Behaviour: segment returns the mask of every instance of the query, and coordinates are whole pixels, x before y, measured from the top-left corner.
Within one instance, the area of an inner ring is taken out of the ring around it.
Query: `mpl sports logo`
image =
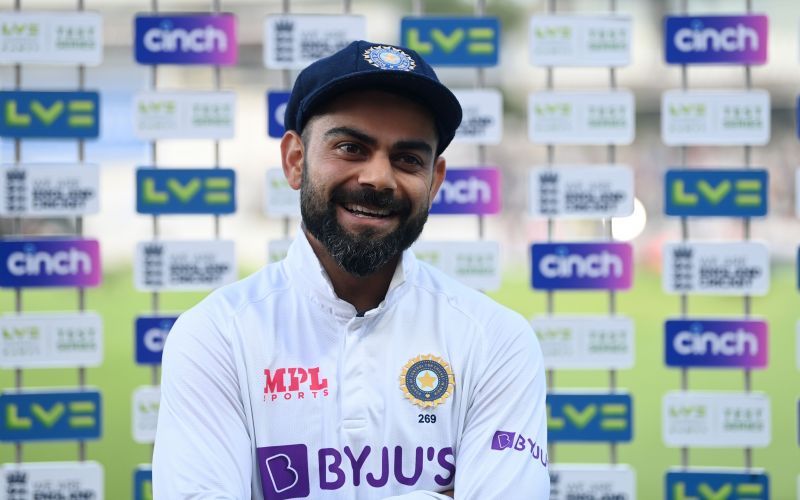
[[[265,402],[311,399],[316,399],[329,396],[328,379],[321,375],[319,367],[304,368],[300,367],[291,367],[287,368],[265,369],[263,373],[265,378],[264,397]]]
[[[191,64],[236,65],[238,53],[236,33],[236,17],[229,13],[209,15],[196,15],[184,14],[164,16],[140,14],[135,19],[135,53],[136,61],[141,64]]]
[[[737,499],[746,500],[766,500],[770,499],[769,477],[762,469],[736,470],[690,470],[683,469],[681,470],[669,470],[665,477],[665,500],[733,500]]]
[[[430,212],[432,214],[457,214],[488,215],[500,213],[501,207],[501,175],[498,168],[473,168],[471,169],[448,169],[444,180],[433,202]]]
[[[329,497],[333,491],[341,489],[348,483],[382,489],[389,484],[409,487],[416,485],[418,489],[429,489],[451,486],[455,477],[455,456],[452,448],[417,447],[385,446],[378,448],[367,446],[359,450],[346,445],[342,450],[334,448],[321,448],[314,453],[304,443],[261,447],[256,449],[264,500],[278,500],[309,497],[314,489],[313,498]],[[312,477],[312,471],[318,471],[318,477]],[[411,475],[406,475],[405,470],[412,470]]]
[[[534,289],[552,290],[561,289],[599,289],[622,290],[630,288],[632,284],[632,247],[626,243],[547,243],[531,245],[532,265],[532,285]]]
[[[768,340],[768,324],[761,320],[729,320],[695,319],[693,320],[668,320],[665,324],[665,361],[668,366],[679,367],[743,368],[767,368]]]
[[[665,18],[665,40],[666,62],[670,64],[717,63],[761,65],[767,62],[767,36],[768,18],[764,15],[746,15],[742,16],[669,16]]]
[[[27,287],[91,287],[100,285],[101,275],[99,248],[98,240],[81,240],[57,239],[59,240],[28,240],[0,241],[0,287],[22,288]]]

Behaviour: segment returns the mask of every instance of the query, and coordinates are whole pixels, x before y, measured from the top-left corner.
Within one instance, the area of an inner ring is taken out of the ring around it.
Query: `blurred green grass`
[[[132,478],[136,465],[150,462],[151,446],[134,444],[131,431],[131,398],[135,387],[151,384],[152,370],[135,364],[133,322],[136,315],[150,312],[150,295],[134,291],[130,269],[106,273],[102,288],[87,291],[87,308],[99,312],[104,320],[105,359],[102,367],[87,369],[87,383],[100,389],[103,395],[104,434],[102,439],[88,444],[88,457],[104,464],[107,499],[132,498]],[[679,312],[679,299],[663,293],[658,273],[639,267],[632,291],[617,294],[617,311],[632,318],[636,326],[636,363],[633,369],[617,373],[618,388],[630,390],[634,400],[634,442],[618,446],[618,462],[630,464],[636,470],[638,499],[663,498],[663,475],[668,468],[680,464],[679,450],[666,448],[661,441],[661,398],[667,392],[680,387],[680,371],[664,368],[662,321]],[[795,325],[800,316],[794,271],[790,266],[773,267],[771,292],[766,297],[753,299],[753,314],[767,318],[770,324],[769,369],[753,373],[753,390],[766,392],[771,397],[773,429],[771,446],[753,451],[753,465],[766,469],[771,476],[772,499],[794,499],[800,464],[797,430],[797,400],[800,395],[800,374],[796,366]],[[529,287],[527,269],[514,269],[506,273],[501,290],[489,295],[528,318],[545,311],[545,294],[533,292]],[[78,303],[76,291],[67,290],[25,291],[23,296],[24,311],[58,311],[75,309]],[[744,390],[744,379],[742,371],[718,370],[691,370],[689,377],[690,389],[723,390]],[[572,292],[555,295],[555,313],[603,313],[608,310],[608,294]],[[560,444],[550,454],[552,462],[606,463],[610,456],[609,445]],[[742,298],[710,297],[690,297],[689,315],[740,315],[744,311]],[[25,444],[23,455],[25,461],[77,460],[78,446],[74,442]],[[691,466],[744,466],[744,453],[738,449],[691,449],[689,456]],[[70,387],[78,384],[77,369],[65,370],[24,370],[24,387]],[[596,388],[609,386],[609,373],[596,371],[556,371],[554,379],[556,388]],[[160,306],[162,312],[180,312],[198,302],[205,294],[201,293],[161,293]],[[4,289],[0,294],[0,310],[6,312],[14,309],[14,294]],[[0,371],[0,388],[14,387],[14,373],[9,369]],[[0,462],[14,461],[14,447],[0,444]]]

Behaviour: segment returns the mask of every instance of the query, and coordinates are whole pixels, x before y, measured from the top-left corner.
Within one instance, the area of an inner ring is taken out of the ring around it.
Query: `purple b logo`
[[[506,449],[511,448],[514,442],[515,432],[500,431],[496,431],[492,439],[492,444],[491,449],[496,450],[502,450]]]
[[[262,447],[257,449],[257,454],[262,484],[262,488],[265,500],[278,500],[307,497],[310,492],[308,457],[307,447],[302,444],[293,445]]]

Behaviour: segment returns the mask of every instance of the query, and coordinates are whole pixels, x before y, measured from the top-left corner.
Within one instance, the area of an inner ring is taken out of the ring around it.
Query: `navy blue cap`
[[[318,60],[308,66],[298,75],[286,107],[284,123],[285,129],[300,132],[319,107],[341,93],[358,89],[368,89],[381,90],[399,94],[416,101],[431,111],[434,118],[438,136],[437,156],[451,143],[462,118],[462,110],[459,102],[450,90],[439,81],[433,69],[415,51],[401,47],[358,40],[330,56]]]

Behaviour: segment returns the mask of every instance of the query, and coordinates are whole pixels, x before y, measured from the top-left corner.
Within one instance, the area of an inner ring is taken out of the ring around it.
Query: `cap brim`
[[[304,99],[300,104],[297,115],[307,120],[313,115],[315,110],[342,93],[365,88],[396,93],[416,101],[430,110],[434,118],[439,136],[439,145],[437,153],[441,153],[452,140],[462,118],[461,106],[454,94],[441,83],[422,75],[404,71],[376,71],[351,74],[332,80]],[[306,123],[297,123],[298,129],[302,129]]]

